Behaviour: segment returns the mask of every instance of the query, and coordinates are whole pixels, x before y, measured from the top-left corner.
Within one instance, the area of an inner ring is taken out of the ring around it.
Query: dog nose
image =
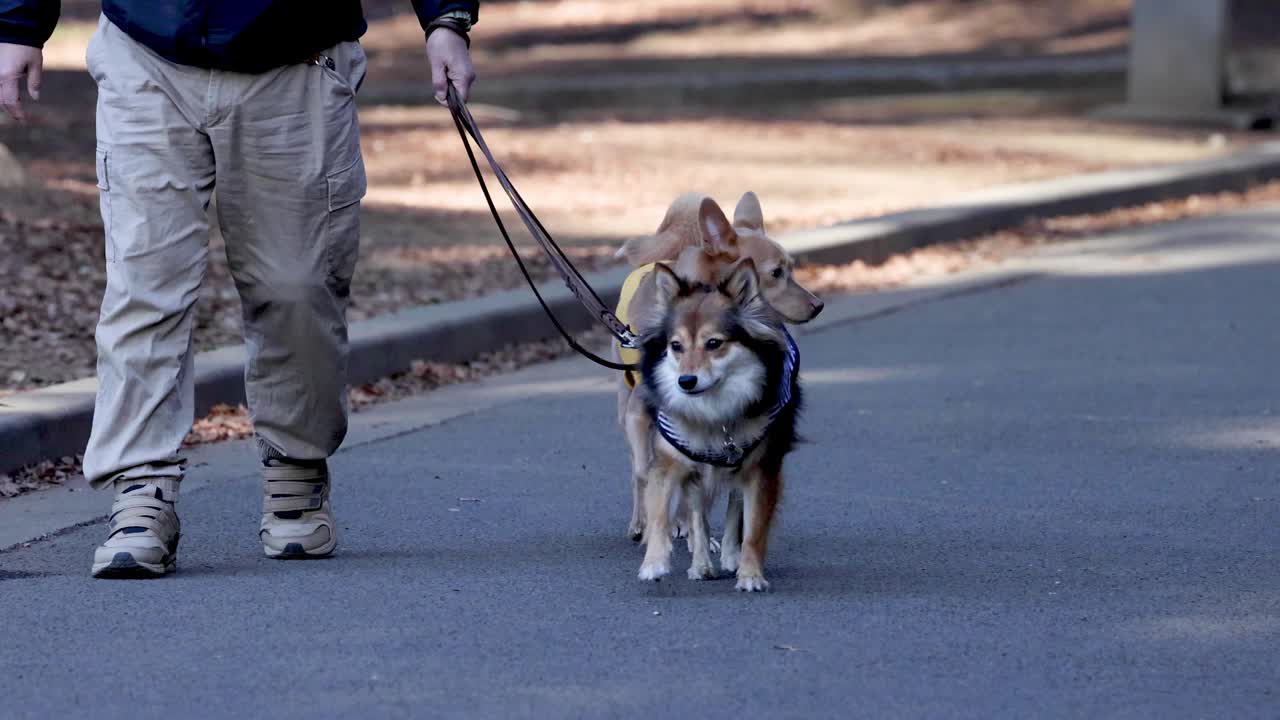
[[[678,378],[678,383],[681,388],[687,391],[692,390],[698,385],[698,377],[695,375],[683,375]]]
[[[824,302],[820,300],[816,300],[811,303],[811,319],[817,317],[821,313],[825,306]]]

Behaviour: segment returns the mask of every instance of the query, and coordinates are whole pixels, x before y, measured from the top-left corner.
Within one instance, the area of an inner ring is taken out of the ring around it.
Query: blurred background
[[[479,80],[473,108],[501,162],[552,232],[590,269],[606,268],[621,240],[653,230],[677,193],[701,189],[729,205],[746,189],[759,193],[773,234],[942,202],[991,186],[1076,173],[1216,156],[1269,137],[1246,129],[1263,121],[1177,125],[1125,122],[1096,111],[1132,102],[1130,65],[1135,7],[1127,0],[487,0],[472,39]],[[63,0],[63,21],[46,50],[46,97],[28,124],[0,123],[0,309],[6,353],[0,364],[0,393],[92,375],[93,329],[103,285],[101,238],[93,167],[95,87],[84,71],[84,50],[99,11],[96,1]],[[367,0],[369,73],[361,94],[363,143],[370,180],[352,319],[514,287],[520,282],[485,207],[447,113],[432,100],[421,30],[407,0]],[[1239,21],[1219,98],[1263,102],[1274,86],[1268,44],[1276,28],[1266,0],[1238,0]],[[239,308],[220,250],[214,252],[198,316],[196,346],[205,349],[239,342]],[[1144,4],[1162,13],[1181,1]]]

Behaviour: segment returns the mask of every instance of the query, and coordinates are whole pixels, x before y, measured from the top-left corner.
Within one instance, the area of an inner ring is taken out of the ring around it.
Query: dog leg
[[[725,477],[717,470],[705,468],[703,474],[703,511],[701,517],[702,526],[707,529],[709,550],[713,554],[718,554],[721,550],[721,540],[710,533],[710,515],[719,495],[720,488],[725,482]]]
[[[717,576],[710,555],[710,532],[706,510],[707,493],[696,474],[686,479],[684,490],[684,494],[688,501],[687,523],[689,527],[689,543],[692,561],[687,574],[690,579],[697,580],[711,579]]]
[[[672,516],[672,537],[676,539],[690,537],[690,531],[688,503],[686,498],[687,492],[680,492],[675,509]],[[689,541],[690,553],[692,549],[691,541]]]
[[[768,535],[775,509],[781,493],[782,480],[780,475],[754,470],[747,479],[743,489],[744,499],[744,520],[745,531],[740,562],[738,567],[736,588],[741,591],[754,592],[768,589],[770,583],[764,578],[763,566],[767,549]]]
[[[679,468],[663,467],[664,463],[656,463],[646,482],[645,494],[647,522],[645,532],[646,552],[638,576],[642,580],[658,580],[669,573],[672,542],[670,534],[669,509],[673,489],[683,470]]]
[[[743,529],[743,495],[741,490],[735,487],[729,491],[728,504],[726,512],[723,537],[720,547],[720,567],[726,572],[736,572],[738,568],[741,552]]]
[[[715,489],[709,490],[704,495],[704,500],[702,518],[702,524],[706,528],[709,540],[708,542],[710,552],[717,555],[721,550],[721,544],[720,539],[711,534],[710,515],[715,504],[719,496],[719,489],[721,480],[717,478]]]
[[[711,535],[709,517],[716,498],[710,494],[704,495],[703,512],[701,518],[701,522],[708,535],[708,540],[709,552],[713,554],[717,554],[721,552],[721,540],[715,536]],[[693,549],[691,542],[689,545],[689,551],[692,555]]]
[[[644,509],[646,480],[644,474],[633,472],[632,488],[633,492],[633,507],[631,519],[628,525],[628,537],[634,542],[638,542],[642,539],[645,528],[645,514]]]
[[[631,519],[628,526],[628,536],[634,541],[640,541],[644,533],[646,520],[645,507],[645,491],[646,479],[652,463],[651,440],[652,424],[646,411],[639,407],[639,400],[633,394],[630,398],[623,419],[623,425],[631,457],[633,504]]]

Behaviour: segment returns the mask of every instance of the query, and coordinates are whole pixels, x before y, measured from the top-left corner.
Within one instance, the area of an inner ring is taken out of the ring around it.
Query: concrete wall
[[[1129,76],[1129,102],[1135,105],[1177,111],[1200,112],[1220,107],[1225,95],[1224,53],[1227,41],[1227,0],[1134,0],[1132,15],[1133,20]]]

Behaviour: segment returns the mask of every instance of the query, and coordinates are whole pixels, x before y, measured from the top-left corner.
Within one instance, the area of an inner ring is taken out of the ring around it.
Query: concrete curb
[[[789,249],[803,261],[817,263],[844,263],[859,259],[874,264],[916,248],[979,235],[1013,227],[1033,218],[1102,212],[1116,208],[1205,193],[1239,191],[1280,177],[1280,143],[1269,142],[1227,157],[1178,163],[1164,166],[1086,174],[1003,187],[972,194],[957,202],[791,234],[784,239]]]
[[[872,265],[913,249],[952,241],[1012,227],[1034,217],[1089,213],[1193,194],[1240,190],[1280,177],[1280,143],[1267,143],[1228,157],[1143,169],[1105,172],[1017,185],[979,193],[954,203],[863,220],[790,235],[781,240],[802,262],[845,263],[860,260]],[[350,382],[357,385],[405,369],[415,358],[455,363],[507,345],[550,337],[555,331],[526,287],[480,298],[415,308],[353,325],[351,332]],[[85,379],[0,399],[0,474],[47,459],[81,453],[90,429],[96,380]],[[201,415],[215,404],[243,401],[243,347],[233,347],[197,355],[196,408]],[[553,282],[541,287],[545,297],[570,331],[581,332],[594,322],[563,285]],[[599,295],[613,303],[627,271],[620,269],[587,276]]]

